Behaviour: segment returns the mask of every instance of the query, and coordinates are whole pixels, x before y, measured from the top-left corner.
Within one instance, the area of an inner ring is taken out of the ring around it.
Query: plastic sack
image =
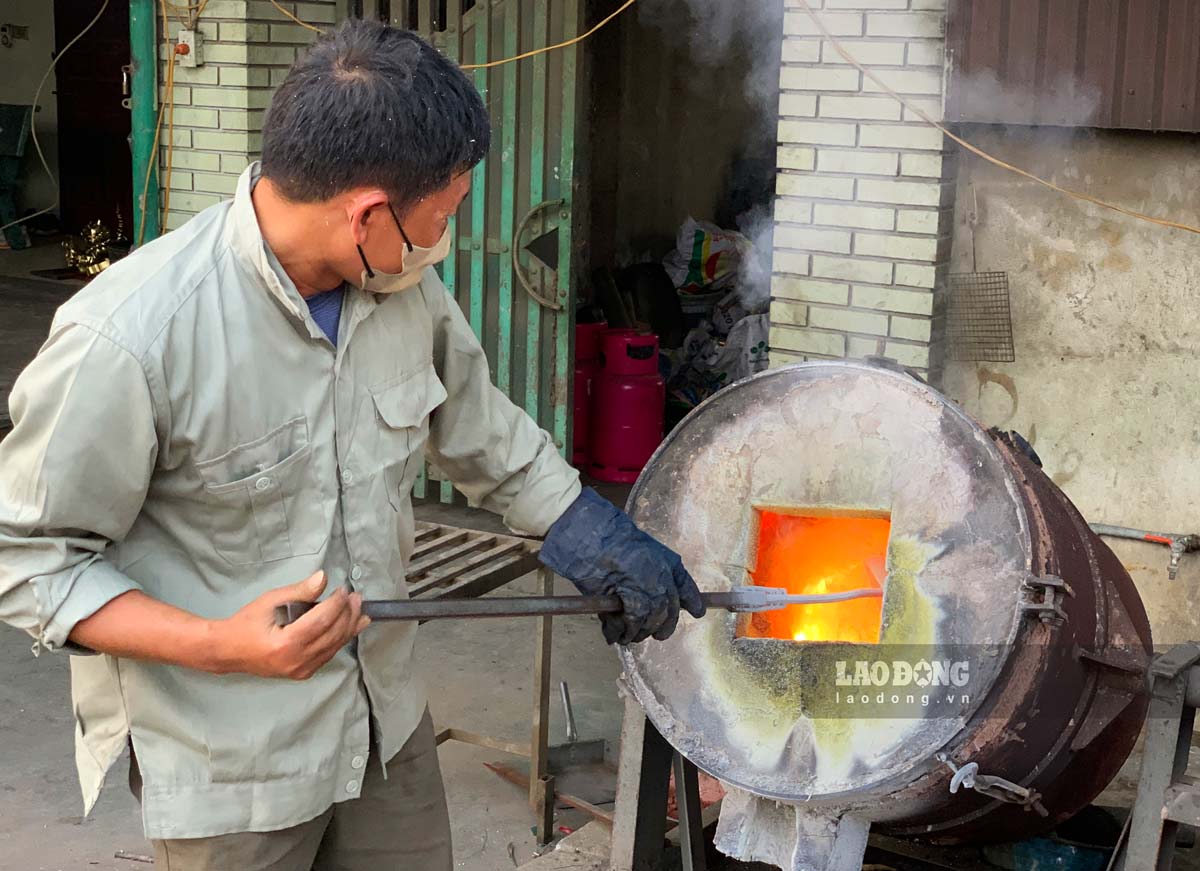
[[[739,232],[722,229],[713,224],[688,218],[680,228],[675,249],[664,258],[663,265],[680,293],[705,293],[728,289],[736,285],[743,260],[751,246],[749,240]]]
[[[742,318],[730,330],[727,338],[723,341],[716,335],[711,324],[705,324],[691,331],[685,339],[682,351],[684,362],[668,383],[668,392],[673,398],[689,407],[693,407],[729,384],[766,369],[769,361],[768,348],[769,315],[761,314]]]
[[[735,326],[747,317],[766,313],[769,305],[769,296],[760,295],[752,297],[740,288],[724,296],[713,306],[709,319],[716,334],[722,337],[728,336]]]

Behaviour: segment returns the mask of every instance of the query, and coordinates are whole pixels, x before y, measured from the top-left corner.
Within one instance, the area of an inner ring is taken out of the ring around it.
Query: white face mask
[[[434,247],[424,248],[407,243],[403,258],[402,271],[394,274],[381,272],[371,269],[363,256],[364,267],[360,277],[360,288],[366,292],[382,294],[394,293],[408,289],[419,283],[426,268],[441,262],[448,256],[451,245],[450,230],[448,226]],[[359,252],[362,257],[361,247]]]

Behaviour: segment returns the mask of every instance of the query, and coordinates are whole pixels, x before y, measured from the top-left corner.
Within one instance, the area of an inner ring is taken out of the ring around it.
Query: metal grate
[[[415,545],[406,574],[409,597],[415,599],[476,597],[485,595],[514,580],[542,568],[538,555],[541,545],[540,541],[419,521],[416,525]]]
[[[946,312],[947,345],[950,359],[962,361],[1014,362],[1015,358],[1010,303],[1008,274],[1004,272],[973,272],[950,274],[950,291]]]

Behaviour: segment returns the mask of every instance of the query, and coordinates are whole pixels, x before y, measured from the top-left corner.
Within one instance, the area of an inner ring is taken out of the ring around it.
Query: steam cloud
[[[651,0],[637,4],[639,22],[659,30],[666,45],[676,48],[686,45],[689,58],[699,66],[724,70],[740,85],[758,123],[745,130],[744,154],[774,158],[779,95],[779,81],[784,9],[784,0],[685,0],[683,7],[688,20],[681,25],[680,4],[669,0]],[[741,263],[738,285],[739,300],[747,312],[765,311],[769,303],[773,229],[771,206],[764,204],[754,206],[735,216],[736,229],[751,241],[754,253]],[[712,109],[719,112],[719,100],[706,103]]]

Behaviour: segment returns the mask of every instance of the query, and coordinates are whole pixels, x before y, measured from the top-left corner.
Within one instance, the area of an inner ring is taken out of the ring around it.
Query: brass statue
[[[84,226],[81,236],[77,238],[71,238],[63,242],[65,258],[68,265],[89,276],[95,276],[111,265],[107,247],[113,240],[113,234],[99,219]]]

